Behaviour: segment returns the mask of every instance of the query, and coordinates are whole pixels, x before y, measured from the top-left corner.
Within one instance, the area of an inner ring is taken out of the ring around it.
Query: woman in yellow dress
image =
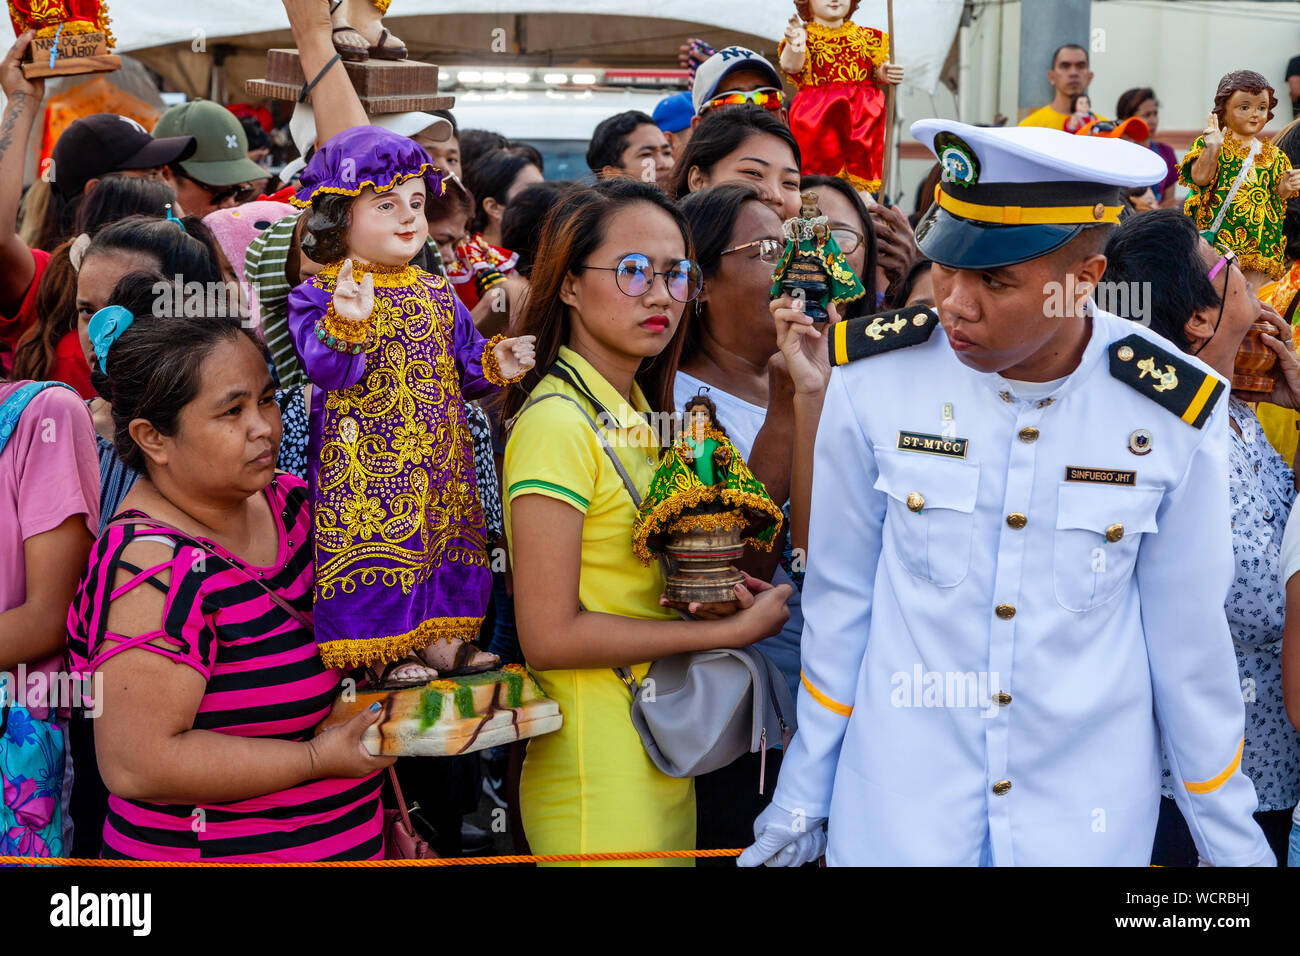
[[[653,184],[612,179],[567,195],[551,213],[538,252],[522,328],[537,336],[537,366],[507,394],[503,417],[512,422],[505,453],[503,482],[519,641],[526,660],[544,690],[559,703],[564,720],[561,730],[531,740],[521,775],[520,809],[531,852],[542,854],[694,849],[696,843],[693,780],[666,777],[651,763],[629,718],[630,693],[612,668],[629,666],[638,682],[656,658],[690,650],[745,646],[780,631],[790,590],[749,579],[736,590],[741,609],[726,618],[680,620],[660,602],[665,584],[658,564],[644,567],[633,554],[631,533],[638,509],[610,453],[641,495],[648,488],[659,457],[659,431],[649,425],[671,420],[673,382],[687,308],[701,287],[684,218]]]

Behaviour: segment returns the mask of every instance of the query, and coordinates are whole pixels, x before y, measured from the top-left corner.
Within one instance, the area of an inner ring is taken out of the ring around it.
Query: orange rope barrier
[[[691,850],[610,852],[606,853],[531,855],[515,855],[407,860],[330,861],[287,863],[176,861],[155,861],[38,857],[0,856],[0,865],[127,867],[388,867],[515,864],[522,863],[585,862],[607,862],[648,859],[734,857],[741,854],[742,849],[698,849]]]

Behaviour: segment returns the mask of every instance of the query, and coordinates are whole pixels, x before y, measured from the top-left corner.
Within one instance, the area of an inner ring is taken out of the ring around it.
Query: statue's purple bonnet
[[[317,149],[300,176],[300,186],[291,201],[296,207],[307,207],[316,196],[326,193],[356,196],[368,185],[378,192],[387,191],[414,177],[424,177],[431,196],[442,196],[444,189],[441,175],[425,150],[411,139],[375,126],[350,127],[335,135]]]

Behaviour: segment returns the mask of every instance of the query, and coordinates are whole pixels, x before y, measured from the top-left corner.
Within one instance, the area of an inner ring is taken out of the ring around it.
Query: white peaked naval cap
[[[912,136],[932,151],[943,169],[934,204],[916,228],[917,245],[927,257],[951,268],[987,269],[1033,260],[1063,245],[1088,227],[1119,223],[1123,208],[1122,190],[1158,183],[1168,173],[1164,160],[1151,149],[1120,139],[1080,136],[1038,127],[984,128],[947,120],[927,119],[912,124]]]

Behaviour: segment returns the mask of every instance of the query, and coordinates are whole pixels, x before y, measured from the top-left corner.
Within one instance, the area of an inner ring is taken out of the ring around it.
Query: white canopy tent
[[[441,64],[484,63],[675,68],[678,46],[689,37],[698,36],[717,47],[737,42],[772,57],[794,5],[788,0],[658,0],[629,17],[627,4],[611,0],[395,0],[384,22],[407,43],[413,57]],[[225,91],[228,100],[244,100],[243,79],[262,75],[265,49],[293,45],[282,5],[274,0],[109,0],[113,31],[118,40],[117,52],[132,54],[192,97]],[[896,41],[914,89],[932,92],[956,35],[963,0],[899,0],[895,5]],[[854,19],[863,25],[886,27],[886,0],[864,0]],[[13,43],[6,30],[0,41],[0,55]]]

